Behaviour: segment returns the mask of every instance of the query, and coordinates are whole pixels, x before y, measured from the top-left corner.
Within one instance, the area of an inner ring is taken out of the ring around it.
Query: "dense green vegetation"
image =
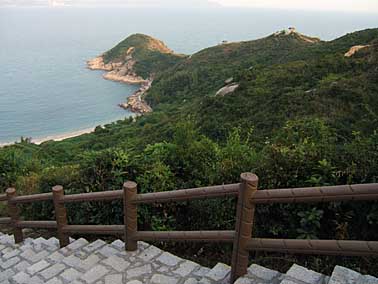
[[[95,132],[60,142],[46,142],[38,146],[25,141],[0,150],[0,187],[16,186],[20,193],[50,192],[52,185],[62,184],[68,193],[73,193],[119,189],[126,179],[138,182],[140,192],[153,192],[217,184],[237,182],[241,172],[253,171],[260,177],[260,189],[378,182],[378,28],[347,35],[335,41],[310,43],[297,34],[285,35],[274,35],[255,41],[226,44],[204,50],[187,58],[182,59],[157,76],[147,97],[155,112],[135,119],[130,118],[97,128]],[[354,202],[311,205],[271,205],[258,207],[254,232],[256,236],[280,238],[302,238],[378,240],[378,202],[355,203]],[[212,201],[201,201],[142,207],[139,215],[140,229],[166,230],[233,229],[235,200],[224,199]],[[328,272],[335,263],[343,264],[370,274],[377,274],[377,261],[363,258],[327,258],[301,257],[273,258],[259,254],[256,259],[263,264],[269,264],[283,269],[291,261],[299,261],[319,271]],[[70,216],[70,222],[88,224],[94,223],[111,224],[122,223],[122,208],[120,204],[88,203],[76,205]],[[52,205],[38,204],[24,211],[28,218],[52,218]],[[234,93],[221,97],[214,95],[230,76],[241,85]],[[369,48],[363,49],[350,58],[343,57],[352,45],[370,44]],[[218,260],[220,256],[209,248],[204,256]],[[191,245],[188,254],[197,253],[201,247]],[[114,58],[119,56],[118,48],[111,53]]]

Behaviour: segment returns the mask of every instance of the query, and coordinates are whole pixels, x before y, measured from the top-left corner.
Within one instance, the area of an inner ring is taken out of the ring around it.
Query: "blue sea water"
[[[76,131],[93,127],[130,116],[130,112],[121,109],[116,105],[124,100],[135,91],[137,87],[104,80],[101,76],[102,71],[91,71],[85,68],[85,62],[107,50],[132,33],[146,33],[163,40],[171,48],[177,52],[191,54],[203,48],[217,44],[223,40],[234,41],[256,39],[293,25],[302,33],[329,40],[350,32],[371,27],[378,27],[378,14],[333,13],[269,10],[235,9],[189,10],[110,8],[86,8],[72,7],[50,8],[45,7],[33,8],[8,8],[2,7],[0,13],[0,143],[17,141],[21,136],[38,138]]]

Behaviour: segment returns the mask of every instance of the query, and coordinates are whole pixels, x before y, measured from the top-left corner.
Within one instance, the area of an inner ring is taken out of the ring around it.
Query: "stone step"
[[[224,284],[229,284],[230,282],[231,267],[227,265],[222,263],[218,263],[217,265],[212,268],[212,269],[207,271],[203,276],[199,282],[199,283],[204,284],[211,284],[215,283]]]
[[[373,277],[369,275],[363,275],[350,269],[344,267],[338,266],[336,266],[327,284],[378,284],[378,278]]]
[[[120,283],[135,284],[229,284],[231,268],[223,263],[219,263],[211,269],[202,266],[194,262],[177,257],[154,246],[143,242],[138,242],[138,249],[134,252],[126,252],[124,249],[125,243],[119,239],[109,244],[100,239],[90,243],[82,238],[76,240],[70,238],[70,244],[64,248],[59,248],[59,241],[55,238],[45,239],[41,237],[36,239],[27,238],[22,244],[15,244],[13,236],[0,233],[0,284],[37,284],[41,283],[54,284],[116,284]],[[347,268],[336,266],[330,278],[326,276],[295,264],[284,274],[252,263],[248,269],[248,273],[237,280],[234,284],[378,284],[378,279],[368,275],[363,275]]]
[[[252,264],[248,269],[248,274],[243,277],[239,278],[235,283],[236,284],[252,284],[257,283],[262,284],[269,283],[273,283],[275,284],[280,282],[280,279],[281,275],[279,272],[260,266],[256,264]]]
[[[378,279],[369,275],[363,275],[347,268],[339,266],[336,266],[330,278],[329,277],[295,264],[288,270],[286,274],[282,274],[279,272],[254,264],[252,264],[248,269],[247,275],[238,279],[234,284],[378,284]]]
[[[146,283],[151,284],[184,284],[197,283],[204,275],[208,273],[209,269],[198,264],[175,256],[156,247],[143,242],[138,242],[138,250],[134,252],[125,252],[124,244],[120,239],[109,244],[99,239],[91,243],[84,239],[72,240],[68,246],[60,249],[58,240],[54,238],[47,240],[43,238],[34,239],[26,239],[21,245],[16,245],[12,236],[0,235],[0,284],[44,283],[77,284],[115,284],[119,283],[136,284]]]
[[[305,268],[295,264],[288,270],[286,274],[283,274],[277,271],[273,270],[254,264],[252,264],[248,269],[247,275],[238,279],[234,284],[252,284],[256,283],[261,284],[326,284],[328,280],[327,276],[321,274],[311,270]]]

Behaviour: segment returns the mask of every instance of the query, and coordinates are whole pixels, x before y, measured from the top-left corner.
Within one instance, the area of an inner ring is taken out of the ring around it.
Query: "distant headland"
[[[175,53],[171,50],[161,41],[149,36],[141,34],[134,34],[125,39],[112,49],[97,57],[87,62],[87,67],[92,70],[102,70],[107,72],[103,76],[104,79],[130,84],[140,84],[140,87],[134,94],[127,98],[127,102],[121,103],[118,105],[125,109],[129,109],[133,112],[139,114],[143,114],[151,112],[152,108],[148,105],[144,98],[151,86],[154,79],[159,73],[176,64],[186,56]]]

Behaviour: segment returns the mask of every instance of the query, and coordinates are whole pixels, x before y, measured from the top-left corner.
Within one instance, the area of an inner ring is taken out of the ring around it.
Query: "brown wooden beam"
[[[91,234],[110,235],[122,235],[124,232],[124,226],[122,225],[67,225],[62,228],[63,232],[67,234]]]
[[[126,245],[125,248],[128,251],[137,251],[137,240],[132,237],[136,236],[138,223],[137,218],[137,205],[133,203],[133,202],[137,196],[137,184],[131,181],[127,181],[129,182],[124,183],[123,187],[124,195],[123,193],[124,200],[123,198],[124,214],[124,233]]]
[[[99,201],[109,201],[121,199],[123,198],[123,190],[116,190],[112,191],[94,192],[89,193],[85,193],[69,195],[65,195],[60,201],[62,203],[82,202]]]
[[[5,201],[9,200],[7,199],[7,195],[5,194],[0,194],[0,202]]]
[[[235,232],[233,231],[159,231],[161,232],[155,231],[138,231],[133,238],[139,241],[168,241],[191,242],[227,242],[232,243],[234,238]]]
[[[4,218],[0,218],[0,224],[3,224],[8,225],[12,223],[12,222],[10,217],[2,217]]]
[[[52,190],[53,192],[53,200],[54,204],[56,221],[57,225],[58,237],[60,245],[61,248],[67,246],[69,243],[69,235],[67,235],[64,231],[63,233],[63,229],[67,224],[67,214],[66,209],[64,205],[61,201],[62,200],[64,196],[64,192],[63,187],[58,185],[59,186],[54,186]]]
[[[22,230],[21,228],[17,228],[16,225],[19,221],[20,218],[19,213],[19,209],[15,203],[12,203],[12,199],[16,197],[16,192],[15,188],[7,188],[6,193],[8,201],[8,213],[11,219],[11,224],[13,228],[13,233],[15,241],[15,243],[21,243],[23,240],[23,235]]]
[[[304,203],[321,202],[344,201],[371,201],[378,200],[378,183],[373,184],[367,184],[345,185],[321,187],[303,188],[281,189],[260,190],[251,198],[251,202],[255,204],[289,203]]]
[[[21,196],[18,196],[14,198],[9,202],[14,203],[19,203],[17,204],[26,203],[31,203],[35,202],[52,200],[53,198],[53,194],[51,193],[44,193],[40,194],[37,194]]]
[[[230,184],[228,185],[223,185],[206,187],[189,189],[185,189],[163,192],[139,194],[137,196],[133,203],[139,204],[154,203],[163,203],[170,202],[187,201],[197,199],[203,199],[216,198],[230,196],[237,196],[238,194],[239,184]]]
[[[363,256],[378,256],[378,242],[368,241],[332,240],[310,240],[288,239],[273,239],[255,238],[249,240],[247,244],[248,249],[254,251],[262,251],[286,253],[326,255]]]
[[[35,229],[33,228],[50,229],[55,229],[57,228],[57,224],[56,221],[19,221],[16,223],[16,227],[19,228],[30,228]]]

